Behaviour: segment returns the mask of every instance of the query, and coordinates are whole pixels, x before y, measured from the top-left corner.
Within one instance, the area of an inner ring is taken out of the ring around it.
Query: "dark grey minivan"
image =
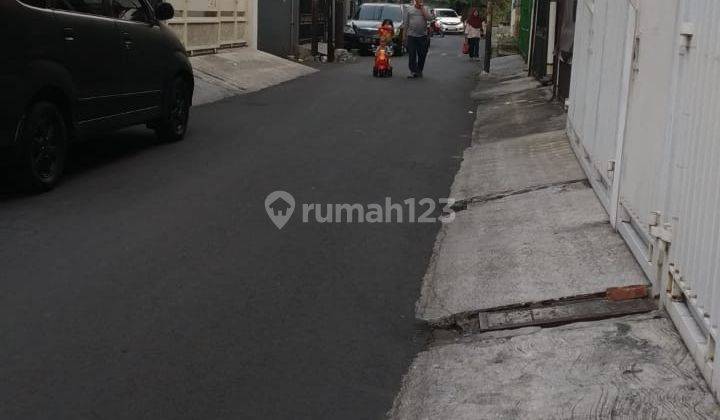
[[[183,46],[173,32],[161,22],[172,18],[175,11],[169,3],[144,0],[0,0],[0,39],[4,40],[3,63],[0,67],[0,154],[13,168],[24,186],[37,191],[49,190],[57,184],[65,165],[69,142],[92,135],[138,124],[145,124],[154,129],[163,141],[176,141],[185,137],[194,86],[192,69]]]

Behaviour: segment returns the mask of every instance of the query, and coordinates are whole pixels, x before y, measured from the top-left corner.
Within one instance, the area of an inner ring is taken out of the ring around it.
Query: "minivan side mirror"
[[[155,15],[158,20],[163,21],[169,20],[173,18],[175,13],[174,8],[170,3],[165,2],[161,2],[156,6],[155,11]]]

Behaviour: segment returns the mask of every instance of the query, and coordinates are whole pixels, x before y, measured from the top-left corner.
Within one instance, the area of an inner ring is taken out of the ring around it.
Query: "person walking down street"
[[[407,51],[409,55],[409,66],[410,74],[407,78],[422,78],[423,72],[428,51],[428,23],[432,21],[432,16],[421,0],[413,0],[413,7],[410,7],[405,17],[404,27],[406,28],[405,33],[405,42]]]
[[[437,15],[435,9],[432,9],[431,12],[432,22],[430,31],[431,37],[435,35],[435,34],[440,35],[443,39],[445,36],[445,32],[440,25],[438,21]]]
[[[465,34],[468,42],[470,59],[479,59],[480,41],[485,36],[484,31],[484,22],[477,8],[473,8],[467,21],[465,26]]]

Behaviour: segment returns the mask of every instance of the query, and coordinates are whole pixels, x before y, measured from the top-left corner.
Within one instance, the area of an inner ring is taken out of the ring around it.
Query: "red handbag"
[[[469,54],[469,44],[467,38],[464,41],[462,49],[463,54]]]

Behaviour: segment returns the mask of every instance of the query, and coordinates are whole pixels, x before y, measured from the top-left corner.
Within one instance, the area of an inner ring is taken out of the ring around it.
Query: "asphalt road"
[[[446,196],[470,136],[474,117],[469,94],[477,66],[459,54],[461,37],[434,40],[424,80],[406,80],[405,58],[395,60],[396,78],[372,79],[370,57],[351,64],[326,65],[314,75],[260,92],[193,109],[189,138],[180,143],[157,145],[149,131],[133,128],[75,148],[68,176],[58,190],[39,196],[0,194],[0,418],[257,419],[382,418],[390,406],[412,357],[425,345],[425,331],[414,319],[414,306],[439,224],[304,224],[296,217],[281,231],[270,222],[263,207],[266,195],[275,190],[288,190],[299,203],[371,203]]]

